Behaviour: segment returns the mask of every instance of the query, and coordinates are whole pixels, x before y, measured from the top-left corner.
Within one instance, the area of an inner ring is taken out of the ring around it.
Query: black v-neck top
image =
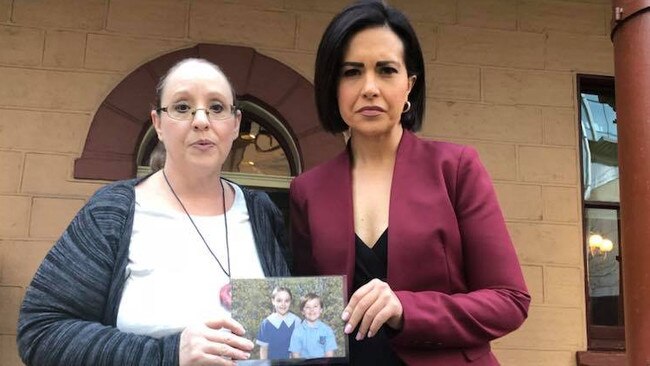
[[[387,277],[388,233],[388,229],[386,229],[372,248],[366,245],[359,236],[355,235],[355,249],[356,255],[353,285],[355,291],[359,288],[375,278],[385,281]],[[387,330],[388,325],[384,325],[380,329],[377,334],[370,338],[365,338],[360,341],[355,341],[356,331],[349,335],[350,361],[350,365],[383,365],[387,366],[400,365],[405,365],[391,348]]]

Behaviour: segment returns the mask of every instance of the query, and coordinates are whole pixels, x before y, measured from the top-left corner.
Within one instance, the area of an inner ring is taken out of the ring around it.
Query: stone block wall
[[[492,344],[503,365],[574,366],[576,351],[586,349],[583,252],[582,248],[576,81],[576,72],[613,76],[613,52],[609,37],[610,1],[602,0],[396,0],[391,3],[409,14],[417,30],[426,57],[428,106],[421,136],[474,145],[491,174],[524,269],[533,300],[529,319],[522,329]],[[24,291],[42,258],[86,199],[105,182],[74,180],[72,173],[74,159],[81,154],[91,120],[101,102],[122,79],[140,65],[169,52],[204,42],[248,46],[285,64],[312,81],[314,57],[318,41],[328,20],[349,1],[283,0],[0,0],[0,253],[0,365],[20,365],[15,346],[16,318]]]

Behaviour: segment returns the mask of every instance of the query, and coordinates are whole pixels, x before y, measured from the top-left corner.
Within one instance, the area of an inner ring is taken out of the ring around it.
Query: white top
[[[117,328],[123,331],[156,337],[163,337],[180,331],[190,324],[202,323],[219,316],[230,317],[230,312],[220,304],[220,290],[229,283],[229,279],[208,250],[185,213],[162,209],[153,202],[146,202],[136,189],[135,213],[126,273],[127,277],[117,316]],[[257,252],[245,200],[241,190],[238,186],[231,184],[235,192],[234,204],[227,212],[231,273],[231,278],[265,278]],[[226,270],[228,266],[223,215],[211,216],[193,216],[192,218],[210,247]]]

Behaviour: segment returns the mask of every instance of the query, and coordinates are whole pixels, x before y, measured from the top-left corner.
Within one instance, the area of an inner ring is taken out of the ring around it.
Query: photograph
[[[338,364],[347,362],[348,356],[347,338],[343,331],[345,323],[340,317],[346,304],[346,288],[344,276],[317,276],[315,277],[280,277],[260,279],[232,279],[232,316],[236,319],[249,331],[244,335],[256,345],[249,361],[237,363],[243,365],[283,365]]]

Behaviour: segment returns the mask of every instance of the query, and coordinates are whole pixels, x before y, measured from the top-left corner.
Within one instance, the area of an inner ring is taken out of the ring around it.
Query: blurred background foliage
[[[261,279],[232,279],[232,317],[243,325],[246,330],[245,337],[254,342],[262,321],[275,310],[271,302],[271,293],[275,287],[286,287],[292,292],[291,312],[303,319],[300,307],[300,298],[310,292],[320,295],[323,305],[323,312],[320,320],[327,324],[333,329],[338,347],[335,353],[335,357],[346,357],[347,339],[343,333],[344,323],[341,319],[341,314],[346,304],[346,294],[344,276],[321,276],[319,277],[281,277]],[[256,343],[255,348],[251,354],[251,359],[259,359],[259,347]]]

